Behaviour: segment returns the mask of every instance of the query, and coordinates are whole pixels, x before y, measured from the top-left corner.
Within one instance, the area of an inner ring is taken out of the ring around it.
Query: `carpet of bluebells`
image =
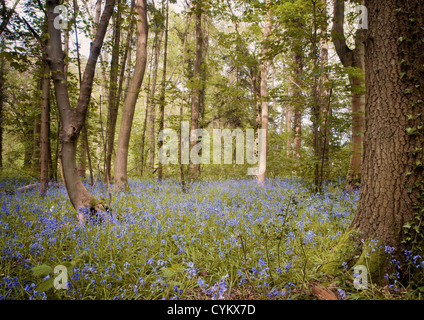
[[[87,219],[87,223],[80,225],[63,186],[52,186],[45,197],[40,197],[37,189],[25,193],[3,194],[0,199],[0,299],[297,299],[325,260],[353,217],[358,197],[358,193],[342,193],[338,187],[329,186],[320,194],[314,194],[300,180],[268,180],[264,187],[258,187],[254,180],[201,181],[193,183],[185,194],[178,183],[173,181],[131,180],[130,191],[112,194],[111,214],[105,213],[99,219]],[[70,280],[61,288],[52,287],[55,266],[65,266]],[[108,199],[108,187],[98,181],[94,187],[86,186],[98,198]],[[1,189],[20,186],[17,181],[2,181]],[[341,286],[338,290],[342,299],[346,295]]]

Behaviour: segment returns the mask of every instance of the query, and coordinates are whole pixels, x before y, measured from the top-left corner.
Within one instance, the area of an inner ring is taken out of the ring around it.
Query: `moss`
[[[380,284],[384,278],[386,262],[387,262],[387,257],[383,246],[380,241],[378,242],[373,242],[368,240],[363,247],[361,255],[355,265],[363,265],[367,268],[369,279],[372,283]]]
[[[349,267],[353,264],[354,258],[358,255],[359,245],[358,236],[358,232],[351,229],[347,229],[341,237],[339,241],[333,250],[327,262],[320,267],[319,271],[331,276],[336,276],[344,271],[343,262],[347,263]]]
[[[94,198],[91,198],[90,203],[89,203],[91,208],[95,208],[96,207],[98,203],[96,199],[97,198],[92,197]]]
[[[384,247],[380,242],[369,240],[365,241],[363,245],[359,240],[359,232],[349,229],[342,235],[342,236],[329,257],[328,262],[321,266],[320,271],[326,274],[334,277],[341,274],[346,271],[343,266],[343,262],[347,263],[347,268],[352,271],[354,266],[364,265],[367,269],[370,282],[378,284],[383,281],[385,272],[385,266],[387,261]]]

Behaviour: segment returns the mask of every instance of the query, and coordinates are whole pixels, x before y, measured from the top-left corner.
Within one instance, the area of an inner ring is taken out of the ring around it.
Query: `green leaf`
[[[43,292],[48,290],[52,288],[54,284],[54,278],[50,278],[36,286],[36,287],[37,292]]]
[[[416,128],[410,128],[412,127],[408,128],[407,127],[406,132],[410,135],[415,135],[416,133]]]
[[[33,275],[36,276],[45,276],[51,273],[53,269],[48,265],[44,264],[42,265],[33,267],[31,270]]]
[[[165,267],[161,268],[161,270],[163,274],[166,278],[171,278],[174,274],[173,270],[172,270],[168,268]]]

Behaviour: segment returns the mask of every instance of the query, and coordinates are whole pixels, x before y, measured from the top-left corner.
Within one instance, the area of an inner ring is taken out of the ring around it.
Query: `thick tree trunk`
[[[49,177],[49,169],[51,156],[50,153],[50,68],[48,64],[44,62],[45,66],[44,67],[42,81],[42,94],[41,117],[41,128],[40,137],[41,147],[41,159],[40,164],[41,170],[40,179],[41,184],[40,187],[40,194],[43,195],[46,193],[48,187]]]
[[[421,209],[424,205],[423,199],[418,197],[423,190],[423,168],[417,165],[417,161],[422,161],[422,130],[414,126],[422,122],[424,87],[423,69],[424,61],[424,43],[419,40],[424,38],[424,32],[421,28],[424,24],[424,2],[420,1],[387,0],[383,4],[376,0],[369,0],[365,2],[369,13],[369,28],[366,39],[365,56],[367,93],[362,180],[358,208],[351,225],[352,229],[361,230],[363,239],[378,239],[385,245],[392,246],[399,250],[402,248],[403,230],[404,223],[412,219],[414,215],[414,204],[418,204]],[[418,134],[412,134],[408,128],[415,128]],[[417,118],[411,121],[411,117]],[[402,62],[407,60],[408,64]]]
[[[79,140],[79,145],[77,149],[79,154],[78,171],[78,175],[82,178],[86,178],[86,165],[87,161],[86,152],[85,140],[83,136],[84,135],[80,135]]]
[[[137,39],[136,62],[133,76],[130,81],[128,91],[124,102],[122,118],[118,139],[115,167],[115,190],[119,191],[126,187],[128,181],[127,174],[127,168],[129,144],[133,119],[137,100],[144,76],[147,59],[147,45],[148,33],[147,10],[146,0],[137,0],[136,9],[138,15],[137,20]]]
[[[93,197],[83,185],[77,171],[76,158],[76,152],[78,137],[84,123],[91,95],[92,87],[96,65],[103,43],[108,24],[115,4],[115,0],[106,0],[105,8],[103,13],[94,39],[92,43],[89,57],[86,66],[81,84],[79,98],[75,108],[71,108],[67,84],[65,80],[64,67],[64,54],[62,48],[61,37],[61,33],[59,29],[55,28],[55,20],[59,14],[54,12],[55,7],[59,5],[59,0],[47,0],[48,23],[49,43],[47,47],[47,60],[50,66],[62,128],[61,133],[61,146],[60,155],[63,173],[63,178],[70,200],[75,209],[84,208],[91,208],[98,209],[102,206],[97,205]],[[81,214],[78,219],[82,219]]]
[[[195,0],[195,22],[196,44],[196,54],[194,66],[193,81],[192,105],[191,124],[190,151],[198,142],[198,137],[196,131],[199,127],[199,118],[200,96],[201,89],[202,85],[201,83],[203,42],[202,25],[202,0]],[[200,164],[190,163],[189,168],[190,178],[195,179],[200,175]]]
[[[85,149],[86,151],[88,165],[90,177],[90,183],[92,187],[94,184],[94,176],[93,172],[91,156],[90,152],[90,148],[88,139],[88,135],[87,124],[85,123],[82,129],[83,136]]]

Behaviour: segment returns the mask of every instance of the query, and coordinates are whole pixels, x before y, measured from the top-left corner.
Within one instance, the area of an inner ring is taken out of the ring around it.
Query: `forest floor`
[[[183,193],[178,182],[168,180],[159,184],[154,180],[133,179],[130,183],[130,191],[112,194],[111,211],[96,219],[88,218],[85,225],[79,224],[64,187],[59,185],[49,188],[46,196],[41,198],[37,188],[12,194],[2,193],[0,199],[0,248],[0,299],[234,299],[403,299],[422,298],[416,293],[403,289],[392,275],[385,276],[393,282],[383,287],[374,285],[371,278],[367,290],[355,290],[352,270],[344,263],[345,271],[338,277],[331,278],[319,272],[320,266],[328,262],[331,252],[353,217],[359,193],[343,193],[337,185],[328,185],[321,194],[313,194],[301,180],[268,180],[264,187],[258,187],[254,180],[201,181],[191,184],[188,192]],[[12,190],[29,183],[27,180],[1,180],[0,191]],[[86,185],[96,197],[108,199],[108,187],[99,182],[93,187]],[[62,289],[56,285],[61,283],[58,275],[69,277],[66,285]],[[53,271],[63,266],[62,273]]]

